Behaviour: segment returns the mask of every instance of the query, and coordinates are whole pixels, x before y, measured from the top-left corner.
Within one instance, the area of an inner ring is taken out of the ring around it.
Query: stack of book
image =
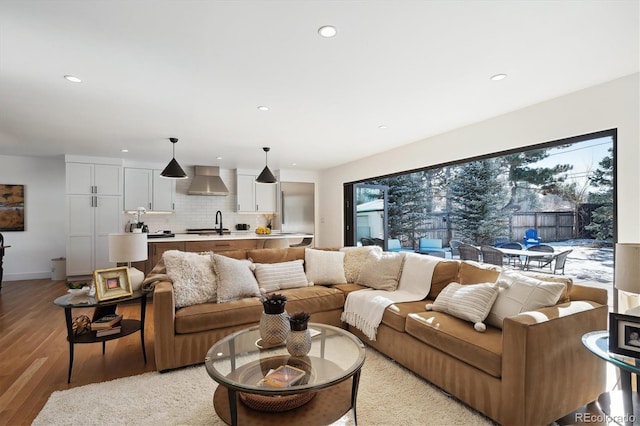
[[[96,337],[100,337],[115,334],[120,333],[122,328],[120,324],[122,319],[122,314],[111,313],[100,317],[94,320],[91,324],[91,330],[96,332]]]

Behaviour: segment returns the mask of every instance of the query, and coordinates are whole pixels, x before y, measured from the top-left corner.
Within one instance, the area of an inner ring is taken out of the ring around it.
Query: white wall
[[[65,190],[65,165],[63,156],[54,158],[7,156],[0,156],[0,184],[25,184],[25,232],[3,232],[5,244],[12,246],[5,250],[4,263],[4,281],[43,278],[51,278],[51,259],[66,256],[66,213]]]
[[[318,185],[320,214],[316,242],[317,246],[334,247],[343,245],[343,184],[349,182],[448,162],[614,128],[618,129],[617,181],[618,197],[618,234],[620,242],[640,242],[640,130],[640,105],[640,73],[632,75],[570,94],[443,134],[429,138],[383,153],[323,171]]]

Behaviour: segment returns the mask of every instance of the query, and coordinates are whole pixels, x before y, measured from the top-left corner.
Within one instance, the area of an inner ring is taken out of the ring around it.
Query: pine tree
[[[601,204],[601,206],[595,209],[591,215],[591,223],[584,228],[592,232],[597,239],[607,241],[613,241],[614,218],[613,213],[613,163],[612,148],[608,148],[609,155],[603,158],[599,163],[599,167],[589,179],[592,185],[601,190],[589,195],[589,202],[594,203]]]
[[[449,192],[453,207],[451,214],[458,237],[478,245],[485,244],[493,244],[498,237],[508,235],[508,213],[502,208],[507,194],[504,183],[499,179],[502,171],[497,159],[488,159],[466,163],[456,168],[454,177],[449,181]]]

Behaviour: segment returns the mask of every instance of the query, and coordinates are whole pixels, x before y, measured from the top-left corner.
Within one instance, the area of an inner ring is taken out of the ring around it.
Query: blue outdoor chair
[[[525,235],[523,239],[524,245],[526,247],[528,247],[532,245],[536,245],[541,243],[542,239],[538,237],[538,234],[536,229],[528,229],[525,233]]]

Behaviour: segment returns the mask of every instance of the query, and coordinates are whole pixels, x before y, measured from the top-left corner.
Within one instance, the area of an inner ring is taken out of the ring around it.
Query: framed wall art
[[[611,312],[609,326],[609,351],[615,353],[636,358],[640,358],[640,317],[631,315],[619,314]]]
[[[0,231],[25,231],[25,201],[24,192],[25,186],[23,185],[0,184]]]
[[[105,269],[94,270],[94,279],[96,291],[96,298],[98,301],[102,301],[131,296],[133,293],[130,281],[129,270],[126,266],[124,267],[120,267]]]

